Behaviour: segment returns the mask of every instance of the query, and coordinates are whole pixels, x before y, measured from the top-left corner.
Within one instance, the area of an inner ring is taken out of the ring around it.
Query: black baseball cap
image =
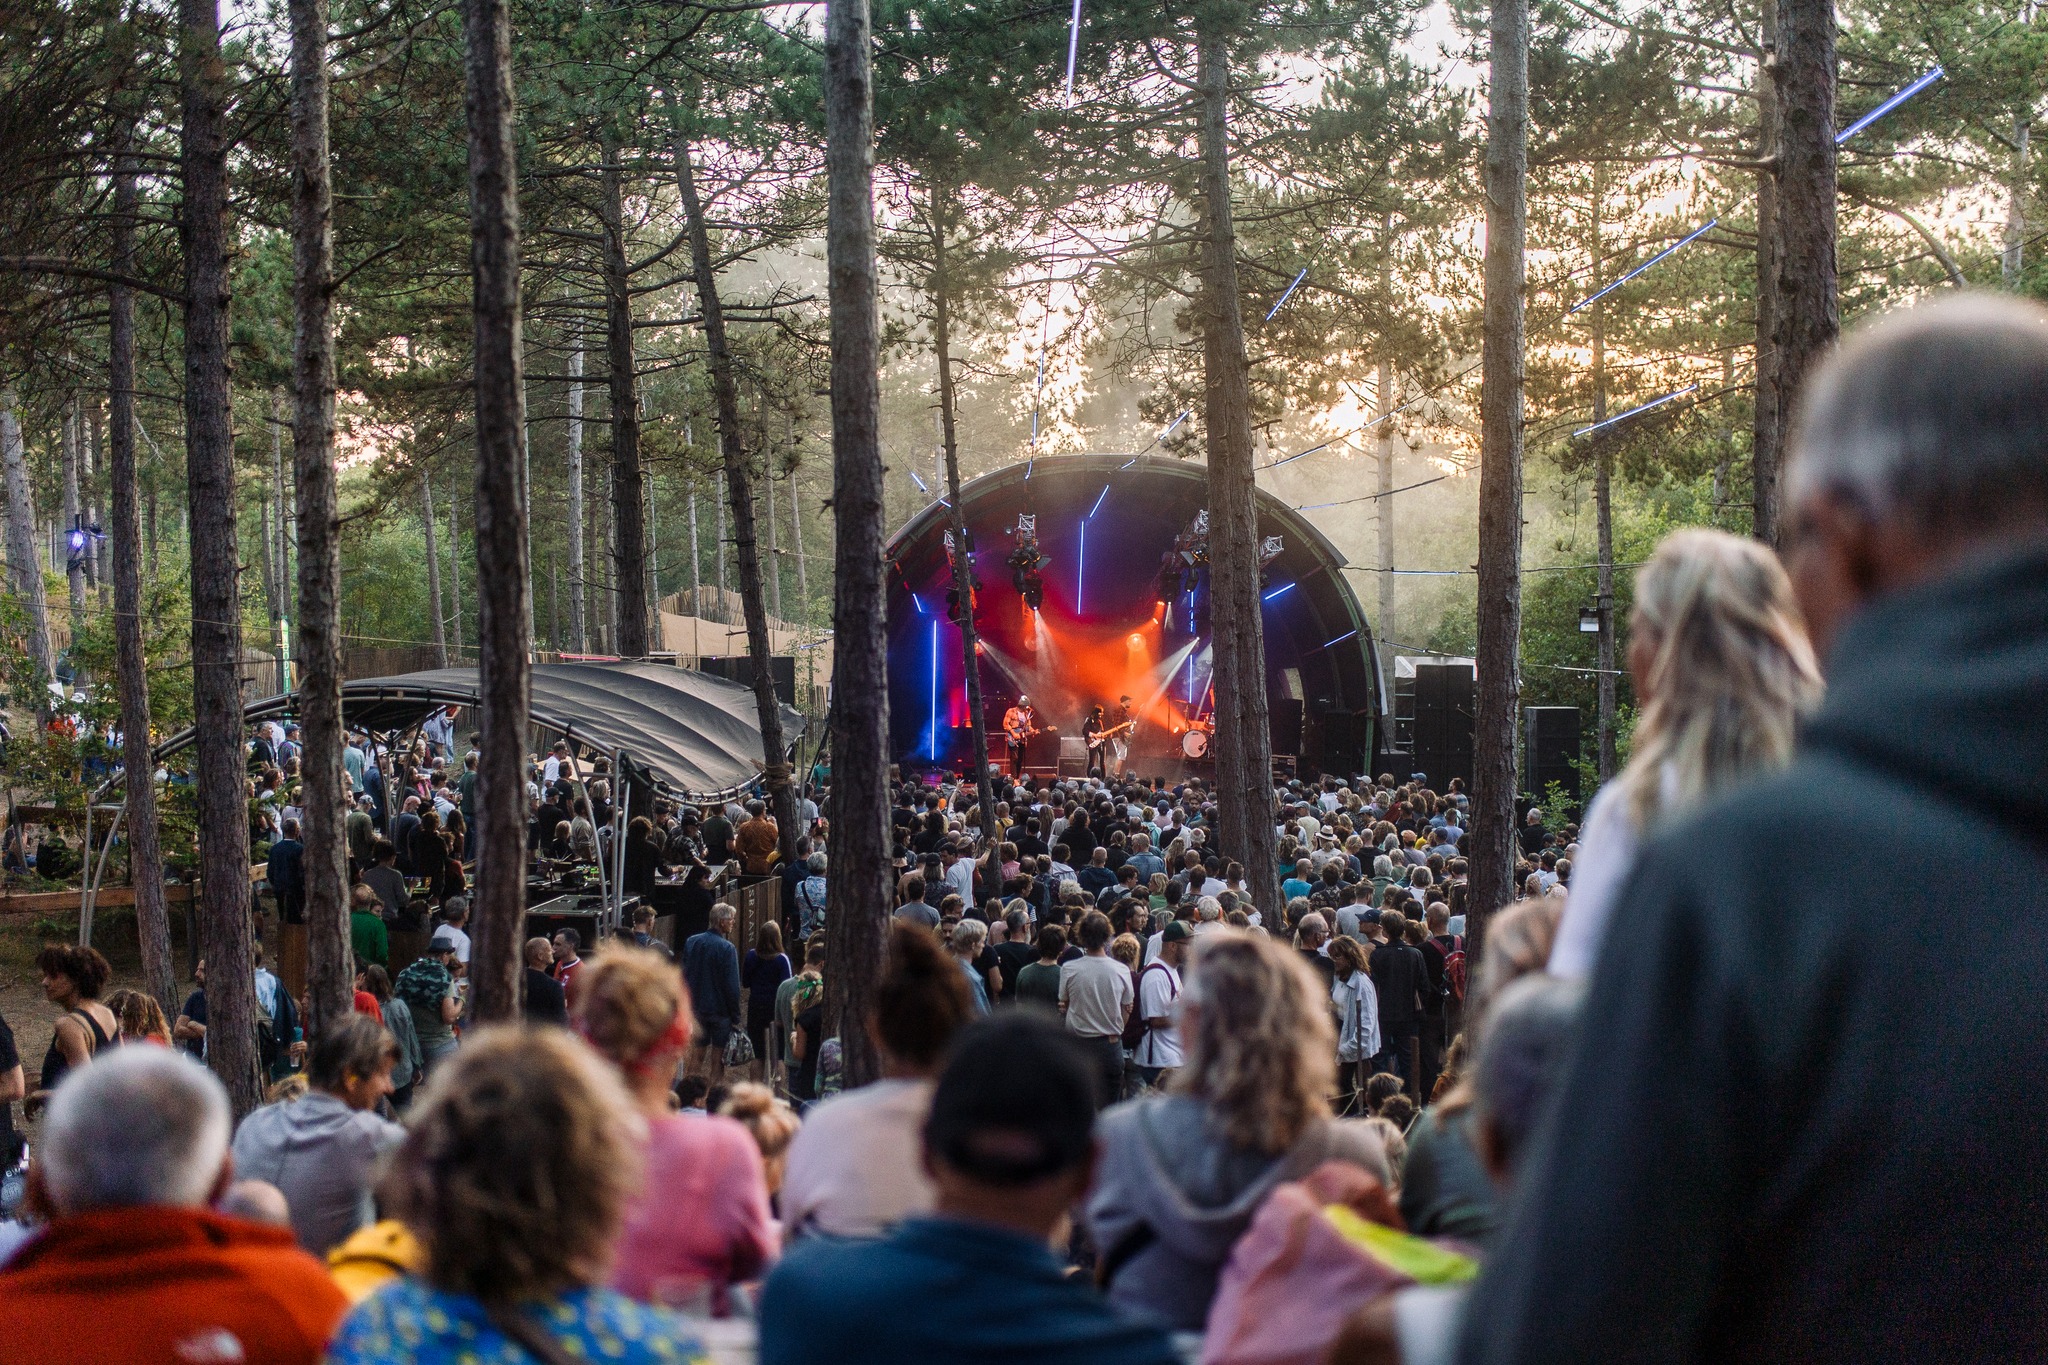
[[[960,1034],[937,1081],[924,1130],[925,1145],[933,1157],[978,1182],[1003,1187],[1024,1186],[1079,1167],[1089,1159],[1097,1101],[1096,1077],[1074,1037],[1058,1024],[1029,1011],[1010,1011],[976,1022]]]

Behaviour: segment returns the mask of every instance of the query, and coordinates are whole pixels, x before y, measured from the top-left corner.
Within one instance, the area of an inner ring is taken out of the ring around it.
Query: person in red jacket
[[[314,1365],[346,1309],[346,1301],[320,1263],[297,1248],[290,1231],[218,1214],[210,1208],[232,1182],[228,1096],[211,1074],[191,1059],[164,1048],[124,1048],[65,1080],[48,1107],[42,1149],[30,1174],[29,1200],[49,1223],[0,1270],[0,1365],[39,1365],[58,1360]]]

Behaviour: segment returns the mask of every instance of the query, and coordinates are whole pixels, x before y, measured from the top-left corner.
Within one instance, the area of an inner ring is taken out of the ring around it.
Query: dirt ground
[[[59,1011],[45,999],[33,960],[44,944],[73,942],[77,924],[25,918],[0,921],[0,1017],[11,1027],[30,1091],[34,1089]],[[103,913],[97,923],[94,944],[107,958],[114,971],[103,995],[123,987],[141,987],[140,963],[132,915],[111,916]],[[174,927],[174,948],[183,967],[182,926]],[[168,1017],[174,1019],[181,1000],[163,1003]]]

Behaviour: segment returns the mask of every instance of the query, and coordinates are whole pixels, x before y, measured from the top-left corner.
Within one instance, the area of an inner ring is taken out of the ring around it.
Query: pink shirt
[[[748,1131],[737,1121],[720,1116],[674,1114],[650,1121],[644,1187],[627,1208],[611,1279],[611,1287],[642,1301],[685,1305],[708,1284],[722,1303],[724,1285],[757,1279],[776,1256],[779,1240],[774,1232],[760,1153]]]

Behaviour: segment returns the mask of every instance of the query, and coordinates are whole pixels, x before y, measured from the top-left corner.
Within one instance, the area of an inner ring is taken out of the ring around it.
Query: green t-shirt
[[[352,910],[350,916],[350,930],[352,949],[359,967],[372,964],[388,967],[389,957],[388,932],[380,915],[374,911]]]
[[[1058,1011],[1061,968],[1059,963],[1034,962],[1020,970],[1017,985],[1017,996],[1020,1001],[1040,1004]]]

